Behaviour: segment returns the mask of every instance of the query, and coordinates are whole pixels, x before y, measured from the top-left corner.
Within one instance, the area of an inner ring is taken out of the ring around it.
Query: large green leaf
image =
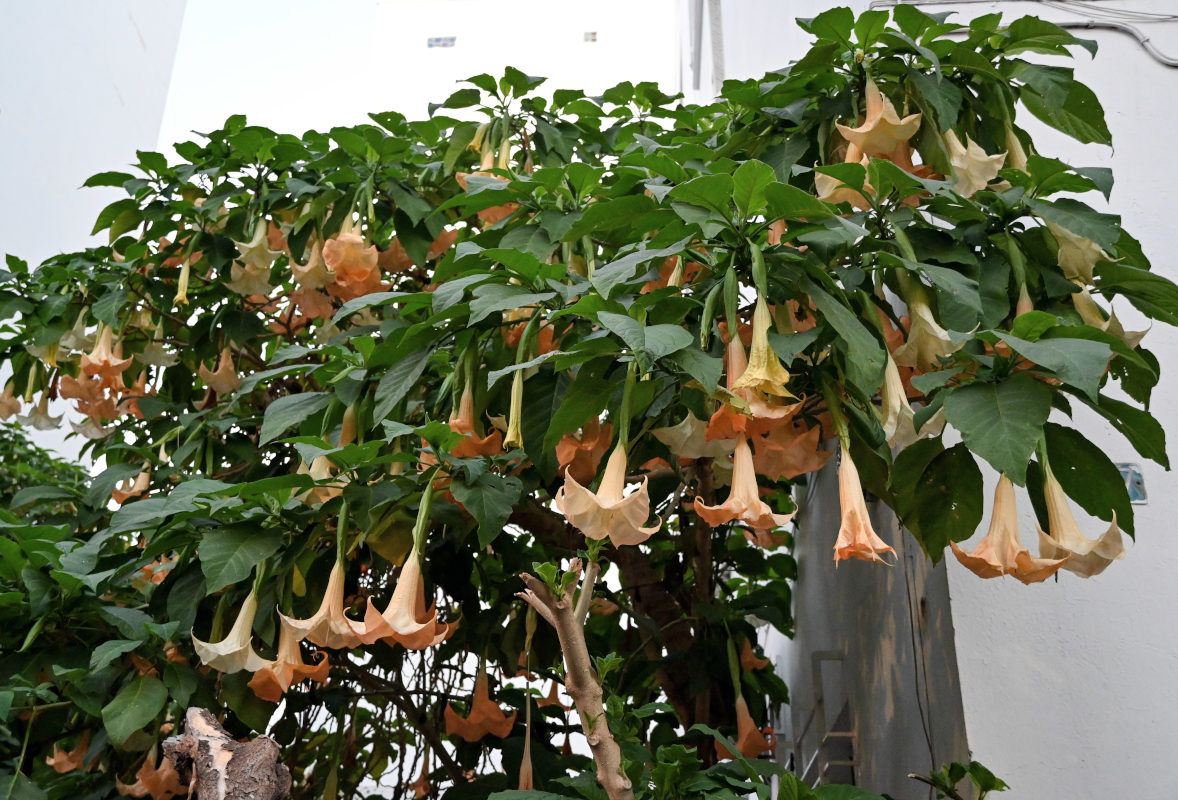
[[[803,286],[815,308],[837,332],[845,347],[845,369],[848,380],[868,396],[874,395],[881,385],[887,356],[883,345],[864,325],[857,316],[829,294],[810,281],[804,281]]]
[[[762,161],[752,160],[743,163],[733,173],[733,198],[740,214],[746,218],[759,214],[765,206],[765,188],[776,180],[772,167]]]
[[[332,402],[332,394],[325,392],[304,392],[298,394],[290,395],[276,399],[266,408],[259,438],[259,445],[263,445],[278,437],[288,429],[327,407]]]
[[[423,373],[431,353],[430,348],[422,348],[411,353],[398,360],[383,376],[376,387],[373,419],[378,422],[384,420],[398,403],[405,397]]]
[[[823,219],[835,216],[836,212],[833,207],[819,200],[813,195],[797,187],[784,183],[771,183],[765,187],[764,192],[767,206],[766,213],[769,219]]]
[[[1117,242],[1120,237],[1120,218],[1115,215],[1102,213],[1079,201],[1069,198],[1061,198],[1051,201],[1032,199],[1027,201],[1028,208],[1035,214],[1073,233],[1091,240],[1108,252],[1115,252]]]
[[[726,220],[731,217],[731,205],[735,192],[734,177],[724,174],[713,174],[696,177],[671,189],[667,197],[675,202],[685,203],[714,212]]]
[[[977,383],[946,391],[944,405],[947,422],[960,431],[967,447],[1019,485],[1024,484],[1027,464],[1042,434],[1043,426],[1050,412],[1052,392],[1047,385],[1021,373],[999,383]]]
[[[1159,421],[1147,412],[1115,399],[1101,395],[1096,402],[1084,400],[1090,407],[1106,419],[1130,442],[1141,456],[1151,459],[1169,470],[1169,461],[1166,449],[1165,432]]]
[[[964,540],[973,535],[982,519],[984,504],[982,475],[971,452],[965,445],[959,443],[935,456],[927,465],[916,485],[914,494],[915,508],[913,532],[934,562],[939,561],[949,543]]]
[[[1152,318],[1173,325],[1178,325],[1178,285],[1161,275],[1136,267],[1104,261],[1095,267],[1095,273],[1099,281],[1098,285],[1103,294],[1121,294],[1143,313]]]
[[[168,696],[167,689],[161,681],[152,676],[140,676],[122,689],[102,710],[103,725],[110,740],[116,747],[121,747],[128,738],[153,720],[163,708]]]
[[[997,331],[996,336],[1017,352],[1035,363],[1053,371],[1060,379],[1076,387],[1094,400],[1099,390],[1099,383],[1107,368],[1109,360],[1112,356],[1112,350],[1107,343],[1076,338],[1055,338],[1041,339],[1037,342],[1031,342]]]
[[[1090,88],[1079,82],[1073,82],[1062,104],[1050,102],[1029,86],[1024,86],[1019,96],[1027,109],[1046,124],[1084,143],[1111,144],[1111,138],[1100,102]]]
[[[206,581],[206,592],[212,594],[225,586],[245,580],[258,564],[275,553],[282,544],[282,539],[272,531],[235,527],[216,530],[205,534],[201,540],[198,550],[202,568]]]
[[[486,548],[501,532],[513,508],[519,501],[523,488],[522,482],[514,476],[504,476],[484,471],[473,484],[456,481],[449,486],[454,496],[475,519],[479,523],[478,534],[479,548]]]

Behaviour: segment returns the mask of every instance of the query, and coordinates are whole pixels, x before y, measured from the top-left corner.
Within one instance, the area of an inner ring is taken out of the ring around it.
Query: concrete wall
[[[852,729],[855,761],[854,773],[836,767],[820,777],[836,782],[851,782],[905,800],[926,797],[928,789],[906,777],[910,772],[926,773],[951,760],[969,760],[944,563],[934,568],[908,533],[900,531],[891,512],[879,503],[871,503],[874,528],[897,552],[895,567],[856,561],[833,563],[832,548],[841,522],[836,458],[814,477],[800,506],[795,552],[799,574],[795,589],[796,639],[775,641],[776,663],[790,687],[789,723],[781,727],[795,741],[795,770],[805,770],[825,731]],[[850,751],[834,736],[822,757],[844,758]],[[850,718],[838,720],[844,701]],[[807,770],[807,780],[820,776]]]

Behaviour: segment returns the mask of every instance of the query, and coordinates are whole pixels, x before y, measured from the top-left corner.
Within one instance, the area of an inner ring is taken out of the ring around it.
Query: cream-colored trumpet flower
[[[752,453],[747,439],[742,438],[736,445],[733,461],[732,483],[729,497],[723,504],[716,506],[705,505],[698,496],[694,502],[695,512],[710,525],[714,527],[733,521],[743,522],[757,532],[768,532],[788,524],[795,514],[775,514],[769,506],[760,499]]]
[[[667,446],[672,455],[682,459],[698,459],[702,458],[725,459],[734,451],[737,444],[737,439],[725,439],[707,440],[706,435],[708,423],[699,419],[689,410],[684,420],[673,426],[659,428],[651,431],[655,438]]]
[[[995,494],[994,506],[989,529],[985,537],[972,552],[965,552],[954,542],[950,543],[951,548],[960,563],[981,578],[992,578],[1008,574],[1025,584],[1039,582],[1054,574],[1066,562],[1066,558],[1035,558],[1021,545],[1018,529],[1018,517],[1013,484],[1004,473],[1000,478]]]
[[[615,546],[639,544],[659,530],[661,523],[648,527],[643,526],[649,514],[649,502],[647,478],[643,477],[641,488],[628,496],[624,495],[626,479],[627,459],[624,445],[618,443],[609,458],[597,493],[583,487],[570,475],[566,475],[565,483],[554,498],[557,509],[566,516],[569,522],[591,539],[599,540],[608,537]]]
[[[238,616],[230,630],[219,643],[207,643],[192,635],[192,642],[198,656],[203,664],[228,674],[244,670],[255,672],[269,663],[255,652],[251,642],[253,622],[257,611],[257,596],[255,587],[249,594],[241,605]]]
[[[334,481],[325,484],[321,483],[335,476],[336,470],[327,456],[317,456],[308,467],[305,462],[301,462],[296,474],[307,474],[316,481],[317,485],[297,495],[297,499],[309,507],[327,502],[341,495],[343,490],[343,481]]]
[[[322,252],[322,246],[319,242],[315,242],[306,253],[306,264],[298,264],[292,260],[290,264],[293,279],[303,290],[312,290],[324,288],[333,278],[323,259]]]
[[[223,284],[229,289],[235,293],[244,297],[258,296],[267,297],[272,292],[273,288],[269,281],[270,273],[270,267],[247,263],[232,262],[230,269],[231,280]]]
[[[1047,511],[1050,535],[1039,528],[1040,556],[1049,559],[1067,559],[1061,568],[1085,578],[1100,574],[1113,561],[1124,557],[1125,551],[1121,533],[1116,522],[1115,510],[1109,528],[1098,539],[1089,539],[1080,532],[1070,508],[1066,494],[1054,476],[1048,463],[1044,462],[1044,495]]]
[[[231,349],[227,345],[221,351],[215,371],[210,371],[202,362],[197,369],[198,376],[215,392],[219,395],[230,394],[240,388],[241,380],[234,367]]]
[[[353,628],[365,644],[372,644],[381,639],[390,645],[399,644],[411,650],[422,650],[440,643],[449,637],[457,628],[457,622],[447,624],[439,621],[435,606],[426,607],[420,554],[414,549],[407,556],[388,606],[384,612],[377,612],[374,602],[369,599],[363,624],[352,623]]]
[[[1102,311],[1091,295],[1087,288],[1081,285],[1080,290],[1071,295],[1074,306],[1084,323],[1107,333],[1121,340],[1130,348],[1136,348],[1148,331],[1126,331],[1111,308],[1107,319],[1105,319]]]
[[[918,131],[923,114],[917,113],[901,119],[891,101],[882,93],[870,77],[866,86],[866,101],[865,118],[858,128],[854,128],[841,124],[835,125],[846,140],[860,149],[865,156],[878,157],[889,155],[907,142]]]
[[[63,418],[63,414],[55,417],[50,414],[48,406],[49,399],[48,392],[43,392],[38,403],[26,414],[17,416],[17,420],[22,424],[38,430],[54,430],[58,428]]]
[[[94,346],[95,337],[86,333],[86,323],[88,315],[88,306],[78,316],[73,327],[62,336],[59,343],[61,348],[79,352],[87,350]]]
[[[1057,242],[1057,262],[1066,277],[1075,282],[1092,286],[1094,279],[1093,270],[1097,263],[1114,260],[1092,240],[1074,233],[1049,221],[1045,221],[1046,226]]]
[[[938,370],[941,366],[941,358],[947,358],[963,346],[964,342],[954,343],[947,331],[938,324],[933,314],[927,291],[922,285],[913,283],[906,294],[910,326],[906,342],[895,350],[892,355],[897,365],[917,368],[923,372]]]
[[[345,571],[343,562],[337,559],[330,572],[329,579],[320,607],[314,615],[306,619],[295,619],[279,613],[284,625],[289,626],[291,630],[297,633],[299,639],[306,639],[317,646],[335,649],[349,649],[358,646],[361,641],[353,627],[353,622],[346,617],[343,610]]]
[[[896,363],[889,354],[885,369],[885,379],[881,394],[882,407],[881,411],[882,425],[888,444],[895,448],[902,449],[923,438],[937,435],[943,430],[945,423],[943,410],[939,409],[925,423],[919,432],[915,430],[914,421],[915,413],[908,401],[906,392]]]
[[[315,664],[305,664],[299,643],[302,638],[299,629],[290,624],[285,616],[281,616],[276,658],[272,661],[267,661],[257,670],[248,685],[259,699],[276,704],[291,685],[310,679],[321,684],[327,682],[330,666],[326,652],[317,651]]]
[[[886,544],[873,529],[858,473],[844,441],[841,446],[839,472],[839,492],[842,518],[839,532],[834,548],[834,558],[836,562],[849,558],[887,563],[881,556],[882,552],[895,554],[894,549]]]
[[[130,499],[146,495],[150,488],[151,470],[150,463],[145,463],[143,468],[133,480],[124,481],[112,491],[112,500],[121,505],[125,503]]]
[[[514,373],[510,399],[509,417],[506,435],[503,441],[504,450],[523,449],[522,431],[524,370],[518,370]]]
[[[771,348],[768,338],[768,333],[772,319],[763,297],[758,297],[754,312],[752,337],[747,366],[744,371],[731,388],[735,392],[743,389],[782,398],[795,399],[786,388],[790,375]]]
[[[254,276],[263,273],[268,273],[275,260],[283,252],[270,249],[269,244],[269,225],[266,220],[260,219],[255,222],[253,235],[248,242],[234,242],[239,252],[238,260],[245,268],[242,273]],[[258,295],[266,292],[253,292]]]
[[[1006,159],[1006,153],[990,155],[967,135],[964,146],[954,131],[948,130],[943,137],[954,171],[956,182],[954,189],[957,193],[967,198],[984,188],[996,178]]]

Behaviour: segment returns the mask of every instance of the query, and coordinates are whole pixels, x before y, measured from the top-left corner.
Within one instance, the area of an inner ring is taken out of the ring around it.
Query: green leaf
[[[1121,233],[1119,216],[1098,212],[1082,202],[1069,198],[1060,198],[1053,201],[1031,199],[1026,201],[1029,209],[1035,214],[1073,233],[1091,240],[1108,252],[1115,252],[1117,242]]]
[[[1053,473],[1068,496],[1073,498],[1088,514],[1110,522],[1114,513],[1119,527],[1131,535],[1135,534],[1133,509],[1124,478],[1113,462],[1089,437],[1074,429],[1048,422],[1045,429],[1047,451]]]
[[[733,198],[740,214],[746,218],[759,214],[765,206],[765,190],[768,185],[775,182],[775,174],[770,166],[759,160],[751,160],[743,162],[733,173]]]
[[[1161,275],[1136,267],[1107,262],[1096,265],[1095,273],[1099,280],[1098,288],[1105,294],[1120,294],[1126,298],[1140,311],[1153,319],[1178,326],[1178,285]]]
[[[648,249],[643,246],[596,270],[591,280],[591,284],[604,298],[609,299],[616,287],[633,279],[637,266],[656,259],[664,259],[673,255],[678,255],[693,237],[689,236],[667,247],[654,249]]]
[[[984,504],[982,475],[971,452],[965,445],[959,443],[935,456],[926,467],[915,487],[914,493],[915,509],[913,531],[925,551],[935,563],[939,561],[949,543],[966,539],[974,534],[983,517]]]
[[[1053,371],[1060,379],[1078,388],[1092,399],[1096,399],[1100,383],[1112,354],[1112,350],[1107,343],[1083,339],[1058,337],[1031,342],[1000,332],[995,332],[996,336],[1017,352],[1035,363]]]
[[[115,660],[139,646],[141,642],[137,640],[114,639],[101,642],[94,649],[90,657],[89,668],[93,673],[103,669]]]
[[[1020,98],[1027,109],[1043,122],[1083,143],[1096,143],[1111,145],[1111,135],[1108,130],[1101,104],[1091,89],[1077,81],[1072,84],[1062,104],[1050,102],[1030,86],[1023,86],[1020,92]]]
[[[685,203],[715,212],[723,219],[729,219],[731,215],[731,205],[735,190],[733,177],[725,174],[713,174],[696,177],[676,186],[669,191],[668,196],[672,201]]]
[[[156,678],[149,676],[140,676],[121,690],[102,710],[103,725],[110,740],[116,747],[121,747],[131,735],[155,719],[167,701],[168,693],[163,683]]]
[[[432,351],[428,348],[422,348],[411,353],[400,359],[382,376],[375,391],[375,404],[373,412],[373,421],[380,422],[387,418],[394,408],[407,394],[423,373]]]
[[[134,176],[128,173],[113,171],[109,171],[96,174],[88,178],[82,185],[84,187],[98,187],[103,186],[120,187],[129,180],[133,180]]]
[[[868,397],[874,395],[881,385],[887,357],[886,351],[878,339],[864,325],[857,316],[829,294],[810,281],[804,280],[800,285],[809,296],[815,308],[834,329],[844,345],[844,367],[848,380]]]
[[[956,84],[944,77],[939,72],[928,74],[909,67],[908,75],[910,84],[916,91],[923,101],[922,107],[930,109],[940,131],[946,131],[956,122],[962,102],[962,93]]]
[[[770,183],[764,190],[767,208],[766,215],[769,219],[791,219],[810,220],[830,218],[836,215],[834,207],[819,200],[813,195],[797,187],[784,183]]]
[[[456,481],[452,482],[450,488],[454,496],[475,519],[478,523],[478,539],[480,548],[487,548],[501,532],[516,503],[518,503],[523,490],[523,483],[515,476],[504,476],[484,471],[473,484]]]
[[[946,391],[944,405],[947,422],[960,431],[967,447],[1020,486],[1024,483],[1028,461],[1042,434],[1042,429],[1050,412],[1052,392],[1047,385],[1025,374],[1018,374],[1000,383],[977,383]]]
[[[1166,450],[1165,432],[1159,421],[1147,412],[1136,408],[1124,402],[1101,395],[1096,403],[1085,399],[1086,404],[1110,422],[1133,446],[1139,454],[1169,469],[1170,464]]]
[[[206,593],[211,594],[226,586],[246,579],[257,565],[274,554],[283,544],[281,537],[270,531],[237,527],[216,530],[204,535],[198,549],[202,571],[206,580]]]
[[[592,374],[586,374],[583,369],[570,386],[560,406],[553,415],[550,426],[544,438],[544,449],[553,449],[563,435],[574,431],[581,427],[586,420],[601,413],[605,408],[616,387],[614,383]]]
[[[814,35],[820,40],[824,39],[846,44],[850,44],[850,37],[855,21],[855,16],[849,7],[842,6],[830,9],[821,13],[813,18],[805,19],[799,18],[796,23],[804,30]]]
[[[327,407],[332,402],[332,394],[325,392],[303,392],[298,394],[281,397],[275,400],[266,408],[260,433],[259,445],[263,445],[278,437],[288,429]]]
[[[723,364],[722,359],[711,356],[699,349],[686,347],[675,353],[673,361],[680,366],[683,370],[700,384],[704,392],[710,396],[714,393],[719,383],[722,372]]]
[[[474,298],[470,303],[470,314],[469,323],[472,325],[484,319],[492,313],[520,308],[552,299],[556,296],[554,292],[533,293],[520,286],[505,284],[483,284],[473,291]]]

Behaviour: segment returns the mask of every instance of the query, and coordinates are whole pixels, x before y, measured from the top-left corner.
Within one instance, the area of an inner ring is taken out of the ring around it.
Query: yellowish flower
[[[1071,295],[1074,307],[1085,324],[1095,327],[1121,340],[1130,348],[1136,348],[1148,331],[1126,331],[1111,308],[1107,320],[1104,316],[1103,312],[1095,301],[1086,287],[1081,286],[1080,291]]]
[[[507,431],[503,441],[503,449],[508,450],[523,448],[522,433],[523,398],[524,370],[517,370],[514,374],[510,399],[509,417]]]
[[[955,191],[965,197],[970,197],[979,190],[983,189],[996,178],[1004,163],[1007,154],[989,155],[975,142],[967,136],[964,146],[955,132],[949,129],[943,136],[953,168],[956,180]]]
[[[895,350],[892,355],[897,365],[917,368],[923,372],[941,369],[941,358],[947,358],[963,346],[964,342],[954,343],[947,331],[938,324],[933,314],[927,292],[922,285],[911,286],[907,296],[909,317],[911,323],[906,342]]]
[[[305,290],[322,289],[332,280],[332,275],[328,270],[322,255],[322,245],[316,241],[311,247],[306,256],[306,264],[297,264],[292,260],[290,265],[293,279],[297,284]]]
[[[704,458],[725,459],[735,450],[737,439],[725,439],[707,440],[706,435],[708,423],[697,419],[689,410],[683,421],[673,426],[659,428],[652,431],[653,436],[667,446],[672,455],[682,459],[695,459]]]
[[[1085,578],[1099,574],[1113,561],[1123,558],[1125,552],[1122,537],[1116,522],[1115,511],[1109,528],[1098,539],[1089,539],[1080,532],[1068,502],[1067,496],[1051,471],[1050,466],[1044,463],[1044,497],[1046,503],[1050,535],[1039,528],[1040,556],[1049,559],[1067,559],[1061,568]]]
[[[752,338],[747,367],[733,386],[732,390],[750,389],[764,395],[772,395],[785,398],[794,397],[785,387],[791,377],[771,348],[768,339],[768,333],[772,318],[762,297],[758,297],[754,313]]]
[[[871,157],[886,156],[905,144],[919,129],[922,117],[920,113],[910,115],[901,119],[891,101],[883,94],[872,80],[868,79],[866,89],[866,102],[865,119],[859,127],[853,128],[840,124],[835,125],[846,140],[860,149],[864,155]]]
[[[894,549],[883,542],[873,529],[857,470],[844,442],[841,447],[839,471],[839,492],[842,518],[839,532],[834,548],[834,558],[836,562],[849,558],[886,563],[881,554],[887,552],[895,555]]]
[[[1004,575],[1011,575],[1025,584],[1039,582],[1054,574],[1066,561],[1066,556],[1057,559],[1032,557],[1027,549],[1022,546],[1019,538],[1017,510],[1013,485],[1009,478],[1002,474],[997,487],[990,526],[986,536],[972,552],[967,553],[954,542],[949,543],[953,552],[961,564],[981,578],[992,578]]]
[[[192,635],[192,643],[202,663],[227,674],[244,670],[255,672],[269,663],[255,652],[251,644],[252,627],[257,610],[257,601],[256,590],[252,590],[241,606],[236,620],[228,633],[219,643],[207,643]]]
[[[627,459],[624,447],[620,443],[610,455],[597,494],[584,488],[570,475],[566,475],[565,485],[555,495],[555,505],[569,521],[589,538],[599,540],[608,537],[615,546],[634,544],[644,541],[660,529],[662,523],[647,527],[642,526],[649,515],[649,502],[647,480],[644,476],[641,488],[627,496],[624,495],[626,478]]]
[[[896,363],[889,354],[885,370],[885,380],[881,393],[882,406],[881,411],[882,425],[888,444],[895,448],[902,449],[922,438],[938,435],[945,426],[943,410],[938,409],[928,421],[924,424],[919,432],[914,427],[914,411],[908,401],[906,392]]]
[[[1066,277],[1076,282],[1092,285],[1094,280],[1093,271],[1096,263],[1113,260],[1094,241],[1074,233],[1049,221],[1045,221],[1046,226],[1057,242],[1057,262]]]
[[[255,275],[262,272],[268,273],[275,259],[281,255],[281,251],[271,250],[269,246],[269,226],[266,220],[260,219],[255,222],[254,232],[251,239],[247,242],[234,242],[239,252],[238,261],[247,267],[250,274]]]
[[[226,288],[243,297],[258,296],[267,297],[274,288],[269,282],[270,268],[248,263],[233,262],[230,268],[231,280],[225,283]]]
[[[360,644],[360,640],[353,628],[353,623],[345,616],[343,608],[345,572],[343,563],[337,559],[331,570],[327,587],[319,609],[312,617],[305,619],[295,619],[279,613],[284,625],[296,633],[299,639],[306,639],[316,645],[333,649],[354,648]]]

